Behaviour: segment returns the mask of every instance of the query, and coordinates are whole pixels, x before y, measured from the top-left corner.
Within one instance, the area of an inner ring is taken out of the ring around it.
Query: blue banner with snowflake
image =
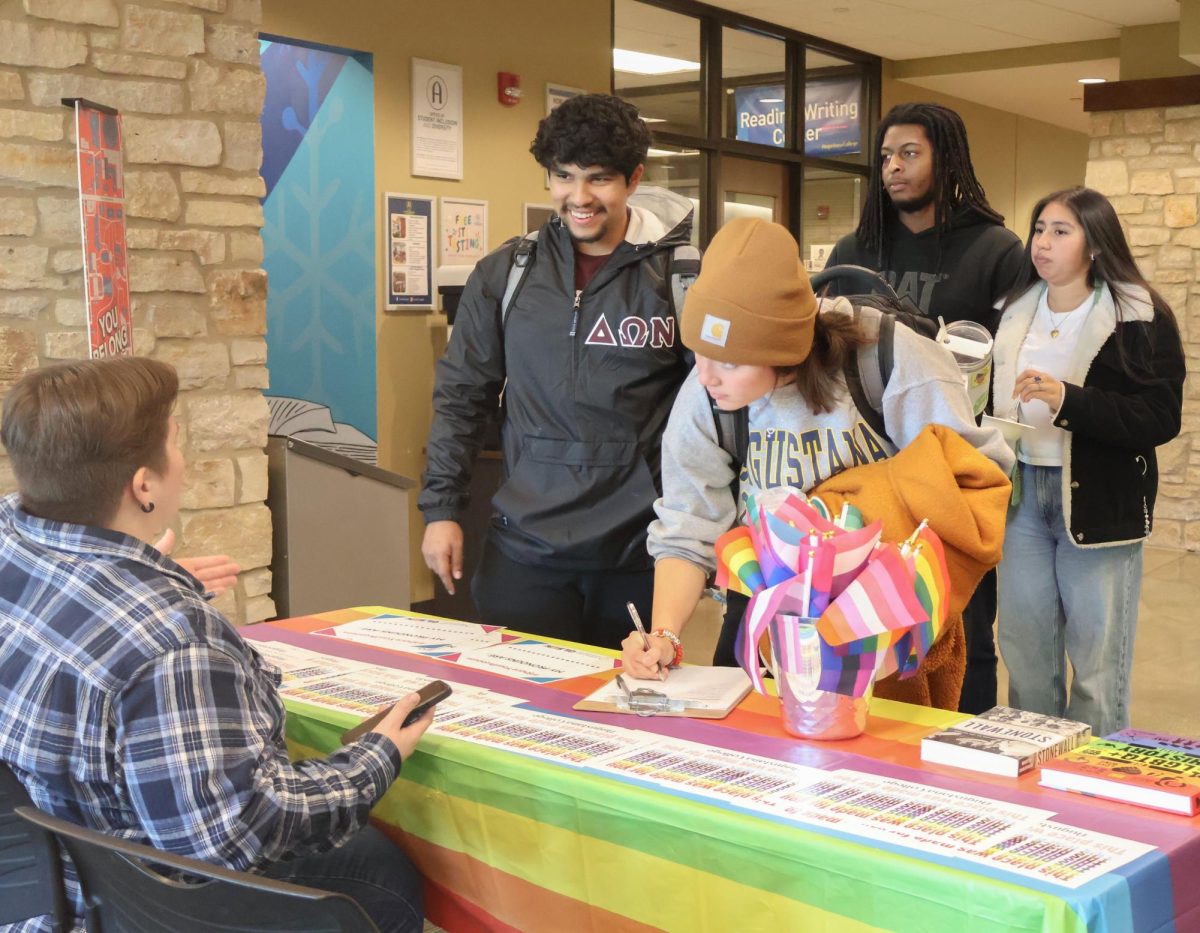
[[[272,395],[326,406],[339,432],[373,442],[376,437],[376,251],[374,173],[373,78],[371,56],[274,38],[263,38],[261,59],[267,87],[262,117],[264,198],[264,265],[269,277],[267,337]]]

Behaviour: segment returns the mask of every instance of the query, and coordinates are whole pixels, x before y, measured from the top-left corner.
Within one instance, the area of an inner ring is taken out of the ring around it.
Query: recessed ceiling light
[[[1078,78],[1078,83],[1086,85],[1091,84],[1099,84],[1107,82],[1107,78],[1097,77]]]
[[[657,123],[666,122],[665,118],[661,118],[646,116],[642,116],[641,120],[646,123]]]
[[[700,63],[678,58],[622,49],[613,48],[614,69],[621,72],[646,75],[660,75],[696,71],[700,71]]]
[[[781,98],[760,98],[760,103],[783,103],[785,99]]]

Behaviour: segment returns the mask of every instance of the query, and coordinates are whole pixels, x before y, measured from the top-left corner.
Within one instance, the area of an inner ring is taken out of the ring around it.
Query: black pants
[[[963,620],[966,643],[966,669],[959,707],[960,712],[978,714],[997,705],[997,658],[993,628],[997,610],[997,575],[994,569],[985,574],[963,611]]]
[[[712,660],[713,666],[732,667],[740,666],[735,651],[737,635],[749,601],[748,597],[736,592],[728,592],[726,609]]]
[[[525,565],[509,559],[488,536],[471,584],[472,596],[484,624],[505,626],[523,632],[575,641],[616,650],[634,628],[625,603],[633,601],[647,627],[652,625],[653,568],[633,571],[615,570],[576,571]]]

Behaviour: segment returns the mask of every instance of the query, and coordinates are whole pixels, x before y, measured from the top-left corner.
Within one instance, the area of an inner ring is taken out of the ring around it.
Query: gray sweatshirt
[[[861,416],[843,382],[841,394],[832,412],[815,415],[794,384],[780,387],[749,405],[749,442],[746,462],[741,469],[739,502],[736,507],[730,488],[735,464],[719,444],[709,398],[693,368],[677,395],[662,442],[662,497],[655,502],[656,519],[649,527],[648,548],[652,558],[679,557],[712,572],[715,568],[714,544],[717,538],[732,527],[748,496],[767,488],[790,486],[806,491],[845,469],[891,457],[898,448],[876,434]],[[883,396],[882,410],[887,431],[899,447],[907,446],[929,423],[950,427],[1008,474],[1013,464],[1013,454],[997,429],[977,427],[959,368],[949,350],[903,326],[895,327],[894,368]]]

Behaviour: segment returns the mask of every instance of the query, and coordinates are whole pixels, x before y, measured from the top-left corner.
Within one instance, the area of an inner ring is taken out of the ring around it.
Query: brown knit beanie
[[[756,219],[738,218],[723,225],[704,254],[700,275],[688,291],[681,318],[682,342],[698,355],[723,362],[741,365],[789,366],[803,362],[810,353],[818,304],[801,263],[797,243],[784,226]]]

